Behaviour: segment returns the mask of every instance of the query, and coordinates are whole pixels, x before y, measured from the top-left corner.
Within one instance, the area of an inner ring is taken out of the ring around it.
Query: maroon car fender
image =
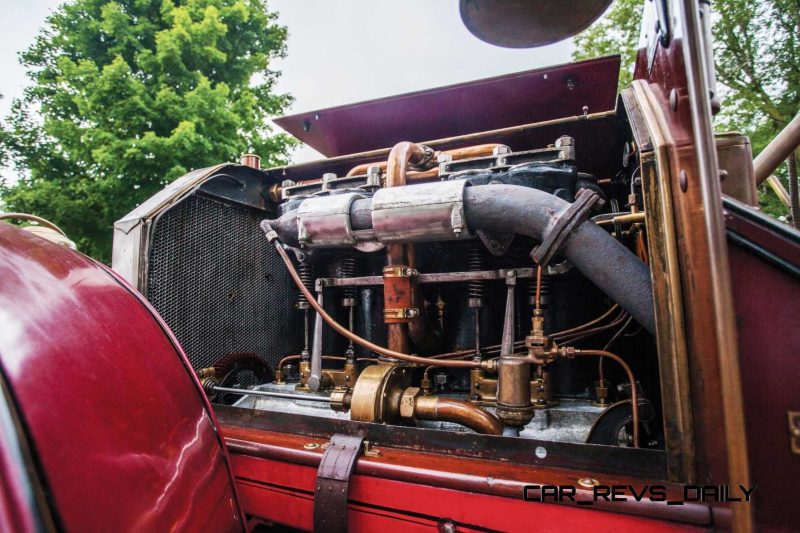
[[[0,224],[0,368],[19,417],[21,438],[25,438],[35,471],[56,525],[73,531],[166,530],[190,530],[241,531],[245,527],[235,490],[228,457],[212,411],[184,354],[164,323],[142,297],[107,268],[82,255],[5,224]]]

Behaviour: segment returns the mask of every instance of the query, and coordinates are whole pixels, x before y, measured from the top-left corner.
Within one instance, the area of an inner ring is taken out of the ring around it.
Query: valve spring
[[[313,294],[314,290],[314,270],[312,265],[306,262],[300,262],[298,272],[303,285]],[[298,305],[308,303],[308,301],[302,292],[299,292],[297,301]]]
[[[551,292],[551,280],[547,276],[543,276],[541,283],[541,296],[543,301],[543,305],[545,305]],[[533,303],[536,295],[536,279],[530,279],[526,285],[526,292],[531,303]],[[535,266],[534,268],[534,277],[535,275]]]
[[[485,257],[483,250],[478,243],[467,248],[466,261],[468,271],[475,272],[485,270],[486,266]],[[473,280],[468,283],[468,294],[470,298],[484,298],[486,294],[486,281],[480,280]]]
[[[356,276],[357,267],[356,258],[355,256],[348,254],[341,257],[339,264],[339,276],[343,278],[351,278]],[[356,290],[354,286],[342,287],[342,294],[343,298],[355,298],[356,294]]]

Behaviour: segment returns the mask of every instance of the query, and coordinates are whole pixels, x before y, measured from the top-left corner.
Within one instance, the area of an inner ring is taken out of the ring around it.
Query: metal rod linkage
[[[518,269],[508,269],[442,273],[419,274],[416,278],[416,283],[422,284],[445,283],[500,280],[506,279],[508,273],[513,271],[516,278],[521,279],[531,278],[535,275],[533,268],[520,268]],[[363,276],[350,278],[319,278],[317,281],[326,287],[367,286],[378,286],[383,285],[383,276]]]
[[[326,396],[319,396],[305,395],[286,393],[232,388],[227,387],[213,386],[213,392],[229,393],[245,395],[251,395],[260,396],[281,398],[306,401],[330,403],[330,398]]]

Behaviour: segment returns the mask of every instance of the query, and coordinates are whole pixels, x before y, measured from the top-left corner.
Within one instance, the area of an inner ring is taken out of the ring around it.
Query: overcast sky
[[[305,111],[567,62],[573,49],[570,41],[527,51],[504,49],[484,43],[469,34],[461,22],[458,11],[458,0],[269,0],[270,9],[279,12],[279,21],[289,29],[288,56],[270,67],[282,71],[278,90],[292,94],[296,100],[286,114]],[[28,81],[18,61],[18,52],[28,47],[51,11],[61,4],[62,0],[0,0],[0,11],[3,15],[3,31],[0,37],[0,95],[0,115],[7,116],[11,99],[20,96]],[[301,148],[292,156],[295,162],[318,158],[319,154],[309,148]]]

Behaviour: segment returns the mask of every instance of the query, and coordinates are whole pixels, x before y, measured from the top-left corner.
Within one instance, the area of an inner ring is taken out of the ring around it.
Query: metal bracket
[[[414,318],[419,314],[419,310],[416,308],[385,308],[383,311],[384,319],[401,319]]]
[[[354,435],[334,434],[321,460],[317,474],[316,491],[314,497],[314,530],[334,533],[348,531],[348,484],[358,456],[361,452],[364,435]]]
[[[538,247],[534,248],[531,255],[535,262],[544,267],[549,263],[571,231],[579,225],[587,218],[590,211],[595,205],[601,206],[605,203],[598,194],[588,189],[581,189],[578,193],[574,202],[560,215],[553,228]]]
[[[413,268],[407,266],[401,265],[391,265],[383,268],[383,278],[409,278],[417,276],[419,274],[417,270]]]

